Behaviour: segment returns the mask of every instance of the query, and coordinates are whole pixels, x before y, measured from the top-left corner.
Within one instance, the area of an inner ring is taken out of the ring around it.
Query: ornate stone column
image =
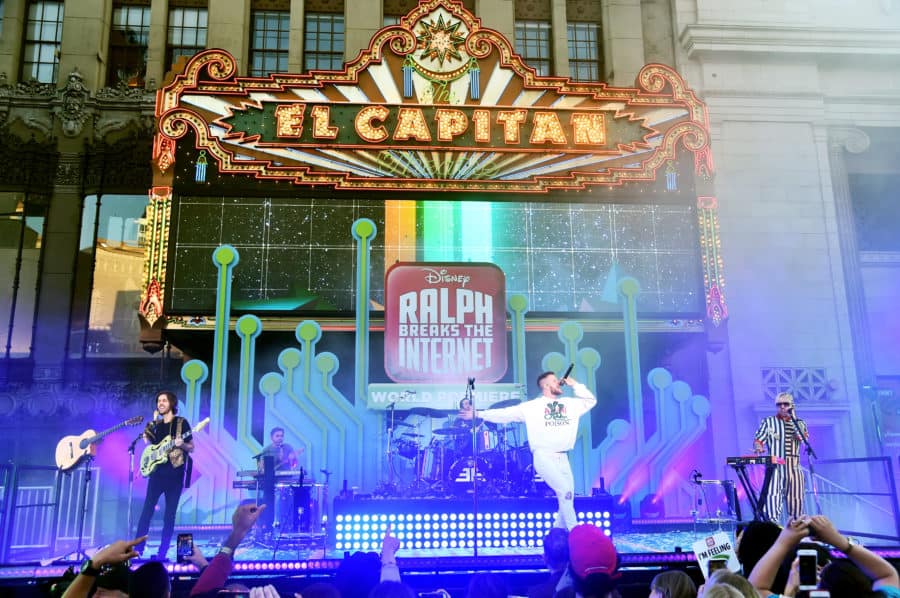
[[[863,403],[869,396],[860,389],[867,385],[875,386],[875,370],[864,285],[861,269],[857,235],[847,169],[846,152],[857,154],[866,151],[871,143],[868,136],[859,129],[847,127],[837,127],[828,129],[828,147],[838,240],[840,250],[854,367],[856,375],[857,388],[855,393]],[[860,404],[860,413],[866,431],[874,431],[877,423],[870,405]],[[874,433],[866,433],[866,446],[872,454],[881,454],[881,448]]]
[[[76,153],[62,153],[60,157],[54,181],[54,189],[47,217],[45,233],[42,240],[43,246],[33,340],[34,382],[58,382],[63,380],[72,296],[74,272],[80,234],[82,199],[82,157]]]

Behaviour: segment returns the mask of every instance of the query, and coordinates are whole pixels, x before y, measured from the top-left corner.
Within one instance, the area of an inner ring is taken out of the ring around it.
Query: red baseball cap
[[[593,573],[604,573],[611,577],[615,576],[618,560],[616,550],[612,541],[603,530],[591,524],[581,524],[574,527],[569,533],[568,542],[570,564],[573,572],[580,578],[584,578]]]

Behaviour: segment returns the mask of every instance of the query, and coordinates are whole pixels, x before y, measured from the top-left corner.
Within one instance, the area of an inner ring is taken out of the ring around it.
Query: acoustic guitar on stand
[[[143,477],[149,477],[152,472],[161,464],[168,460],[168,454],[175,446],[175,441],[178,439],[185,440],[191,437],[193,433],[198,432],[208,425],[211,419],[207,417],[191,430],[178,436],[166,436],[159,442],[145,447],[141,455],[140,462],[140,472]]]
[[[95,445],[109,434],[125,427],[137,425],[143,421],[143,416],[135,416],[96,434],[94,430],[87,430],[80,435],[65,436],[59,442],[56,448],[55,457],[57,467],[62,471],[66,471],[75,467],[84,459],[95,455]]]

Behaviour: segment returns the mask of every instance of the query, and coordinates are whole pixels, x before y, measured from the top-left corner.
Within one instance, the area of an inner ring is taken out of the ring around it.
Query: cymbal
[[[521,402],[519,399],[507,399],[509,400],[501,401],[491,405],[490,409],[494,409],[503,408],[509,407],[517,405]]]
[[[405,422],[400,422],[395,424],[396,427],[401,427],[414,428],[417,427],[413,424]]]
[[[470,430],[469,428],[455,427],[445,427],[432,430],[432,434],[453,436],[469,434]]]
[[[422,434],[414,433],[403,433],[402,436],[408,438],[420,438],[424,436]]]
[[[408,413],[412,415],[417,415],[426,417],[437,418],[443,418],[447,417],[447,414],[439,410],[427,407],[416,407],[408,410]]]

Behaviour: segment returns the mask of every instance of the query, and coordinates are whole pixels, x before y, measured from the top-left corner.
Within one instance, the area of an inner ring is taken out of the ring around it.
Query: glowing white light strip
[[[495,106],[499,101],[499,99],[505,90],[513,76],[512,70],[496,68],[493,71],[482,95],[481,101],[481,105],[488,106]]]
[[[370,64],[367,70],[372,77],[382,94],[386,103],[393,104],[398,104],[402,103],[402,96],[396,84],[393,73],[390,68],[385,62],[380,64]]]

